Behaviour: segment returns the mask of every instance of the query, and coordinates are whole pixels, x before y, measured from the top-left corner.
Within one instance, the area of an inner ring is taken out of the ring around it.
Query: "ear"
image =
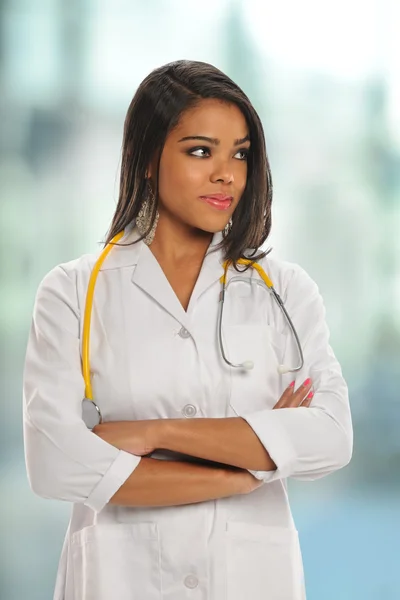
[[[156,153],[149,163],[145,175],[146,179],[152,179],[154,175],[155,175],[157,171],[158,157],[157,153]]]
[[[145,178],[148,179],[152,179],[153,174],[155,171],[155,167],[154,162],[153,160],[149,162],[149,163],[145,173]]]

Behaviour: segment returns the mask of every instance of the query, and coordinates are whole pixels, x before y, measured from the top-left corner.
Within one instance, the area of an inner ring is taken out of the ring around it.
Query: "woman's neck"
[[[158,258],[162,258],[165,263],[173,264],[192,263],[198,263],[203,261],[206,252],[213,238],[213,233],[206,232],[180,224],[173,223],[160,217],[153,241],[150,247],[151,252]]]

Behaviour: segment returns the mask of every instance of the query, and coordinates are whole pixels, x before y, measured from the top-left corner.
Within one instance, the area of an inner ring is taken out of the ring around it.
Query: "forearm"
[[[225,464],[245,469],[264,471],[276,470],[276,466],[257,436],[245,420],[239,417],[231,418],[166,419],[158,422],[159,428],[157,435],[158,447]]]
[[[136,469],[110,500],[111,504],[130,506],[167,506],[189,504],[200,502],[246,493],[246,477],[252,475],[242,472],[175,461],[159,460],[148,458],[142,458]]]

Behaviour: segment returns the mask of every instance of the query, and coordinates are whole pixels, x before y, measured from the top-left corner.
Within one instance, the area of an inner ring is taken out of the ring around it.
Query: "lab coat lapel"
[[[211,251],[222,239],[222,234],[218,231],[214,236],[203,262],[201,270],[193,291],[188,308],[188,314],[190,314],[199,298],[213,285],[217,283],[223,274],[223,258],[221,250]],[[216,301],[218,301],[218,293],[216,293]]]
[[[157,260],[150,250],[143,241],[127,246],[114,246],[103,265],[101,270],[130,266],[134,267],[131,279],[133,284],[139,287],[186,328],[190,331],[190,318],[196,302],[207,289],[218,281],[223,272],[222,264],[223,260],[221,251],[210,252],[222,239],[222,233],[218,232],[214,235],[205,257],[189,303],[187,313],[183,308]],[[137,240],[140,236],[136,228],[131,223],[125,230],[125,234],[119,243],[126,244]]]
[[[138,261],[132,275],[132,283],[139,287],[161,306],[165,310],[171,314],[175,319],[185,327],[188,325],[188,316],[177,297],[161,267],[149,248],[143,243]]]
[[[138,262],[132,276],[132,282],[148,294],[163,308],[167,311],[179,322],[186,328],[190,330],[190,326],[191,314],[196,303],[199,298],[210,286],[218,281],[222,274],[222,260],[220,251],[210,253],[210,251],[222,238],[221,233],[216,233],[213,238],[203,262],[200,273],[191,296],[187,312],[183,308],[161,267],[149,248],[144,244],[140,251]]]

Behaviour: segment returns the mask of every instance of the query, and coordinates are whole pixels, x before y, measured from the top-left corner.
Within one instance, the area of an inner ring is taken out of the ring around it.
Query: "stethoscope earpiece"
[[[241,365],[241,367],[245,370],[252,370],[254,367],[254,362],[250,360],[246,361],[244,361]]]

